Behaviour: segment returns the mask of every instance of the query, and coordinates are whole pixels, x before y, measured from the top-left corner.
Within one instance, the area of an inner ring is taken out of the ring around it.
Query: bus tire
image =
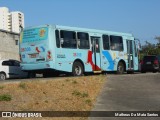
[[[73,76],[82,76],[84,72],[83,66],[80,62],[76,61],[78,62],[74,62],[72,69],[72,72]]]
[[[117,68],[117,74],[123,74],[124,72],[124,68],[125,70],[124,64],[121,62],[119,62]]]
[[[6,80],[6,74],[2,72],[1,74],[0,72],[0,80]]]

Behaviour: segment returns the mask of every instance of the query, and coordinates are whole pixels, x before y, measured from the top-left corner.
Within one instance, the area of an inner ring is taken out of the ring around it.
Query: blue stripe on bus
[[[102,51],[103,55],[105,56],[109,63],[109,65],[108,69],[113,70],[114,68],[114,64],[112,58],[112,57],[108,51]]]
[[[43,51],[44,53],[45,51],[45,49],[42,45],[41,48]]]

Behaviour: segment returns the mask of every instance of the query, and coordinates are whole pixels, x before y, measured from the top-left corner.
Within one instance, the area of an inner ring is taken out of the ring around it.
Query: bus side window
[[[60,41],[59,37],[60,39],[59,34],[59,30],[57,30],[55,31],[56,39],[56,44],[57,48],[60,48]]]
[[[78,40],[79,44],[78,47],[79,45],[79,49],[89,49],[90,48],[89,43],[89,37],[88,33],[80,32],[78,32],[77,35],[79,42]]]
[[[110,43],[111,50],[119,51],[123,51],[123,41],[121,36],[110,36],[110,41],[111,45]]]
[[[63,48],[77,48],[76,35],[76,33],[72,31],[66,31],[62,30],[60,31],[61,39],[63,42],[61,42],[62,49]]]
[[[109,36],[108,35],[104,35],[102,36],[103,40],[103,46],[104,50],[109,50],[110,49],[109,42]]]

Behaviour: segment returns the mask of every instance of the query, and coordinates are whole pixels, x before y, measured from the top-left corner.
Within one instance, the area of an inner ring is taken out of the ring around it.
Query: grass
[[[88,97],[89,96],[87,92],[86,94],[85,92],[81,94],[82,97],[85,98],[83,97]]]
[[[1,95],[0,96],[0,101],[11,101],[12,99],[11,95],[7,94],[3,94]]]
[[[26,83],[22,82],[19,84],[19,88],[26,89]]]
[[[72,95],[78,96],[82,95],[81,94],[79,91],[75,90],[72,92]]]
[[[90,96],[87,94],[89,93],[84,92],[82,93],[77,90],[74,90],[72,93],[72,95],[82,97],[82,98]]]
[[[67,79],[64,80],[67,82],[69,82],[71,80],[67,78]]]
[[[5,86],[0,86],[0,89],[3,89],[4,87]]]
[[[101,90],[104,83],[105,83],[106,77],[107,76],[101,75],[103,76],[96,75],[94,76],[72,77],[62,78],[50,80],[35,80],[17,83],[9,83],[5,84],[5,87],[1,88],[0,93],[1,94],[2,94],[0,98],[0,111],[26,111],[24,110],[31,111],[89,111],[92,109],[98,95]],[[85,120],[88,118],[74,118],[72,120]],[[70,120],[71,118],[59,118],[57,119],[66,120]],[[45,120],[49,120],[46,117]],[[51,120],[52,120],[52,118],[48,118]]]
[[[89,105],[93,104],[91,103],[93,102],[89,99],[85,100],[85,103]]]
[[[75,80],[71,82],[74,84],[76,84],[79,83]]]

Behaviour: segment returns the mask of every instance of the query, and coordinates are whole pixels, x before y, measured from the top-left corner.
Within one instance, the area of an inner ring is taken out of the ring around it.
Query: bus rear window
[[[25,43],[28,42],[40,41],[45,40],[48,38],[48,28],[47,27],[43,27],[41,28],[35,28],[24,30],[22,34],[23,34],[22,39],[21,37],[21,42]]]
[[[154,61],[156,58],[156,56],[144,56],[144,59],[142,60],[147,61]]]

